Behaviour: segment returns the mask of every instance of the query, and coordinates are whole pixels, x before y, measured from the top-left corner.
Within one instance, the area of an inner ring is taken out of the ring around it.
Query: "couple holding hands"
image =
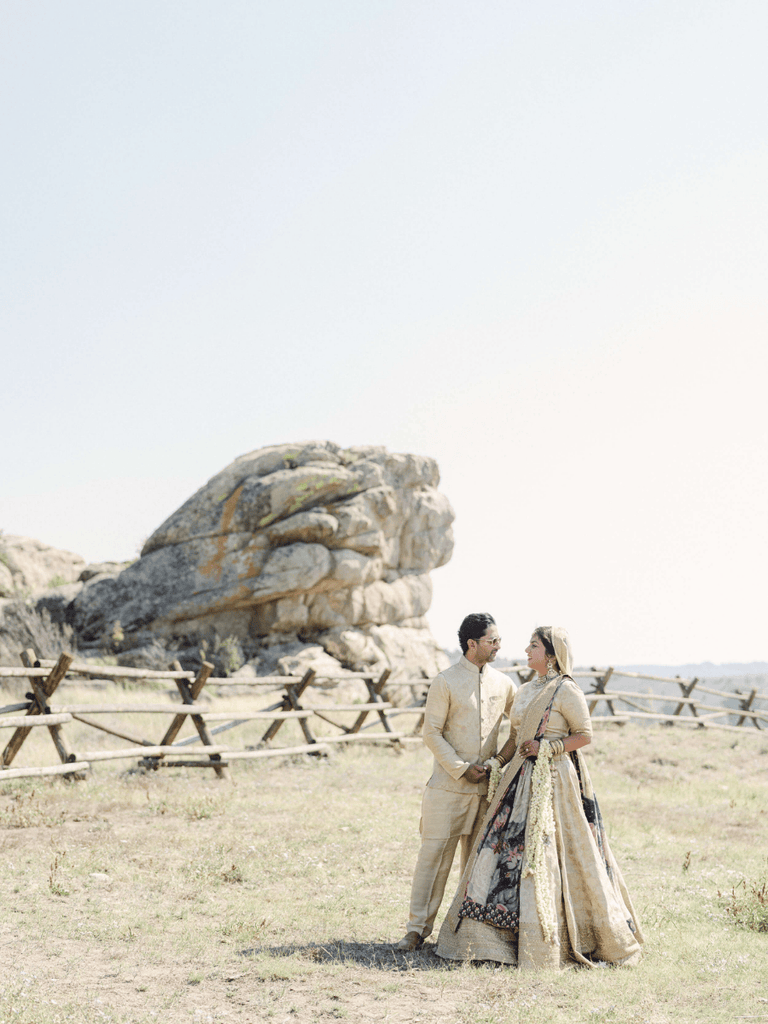
[[[463,657],[432,680],[426,701],[423,740],[434,756],[434,767],[422,801],[421,845],[413,878],[408,931],[395,948],[413,952],[432,931],[458,844],[461,848],[461,881],[440,931],[435,952],[444,959],[493,961],[528,968],[630,964],[639,960],[642,935],[621,872],[612,855],[581,748],[591,743],[592,732],[589,711],[581,688],[572,680],[573,660],[568,634],[560,627],[537,627],[526,650],[533,677],[518,689],[508,677],[490,666],[502,642],[494,619],[484,612],[466,616],[458,632]],[[498,748],[500,721],[505,713],[510,721],[510,737]]]

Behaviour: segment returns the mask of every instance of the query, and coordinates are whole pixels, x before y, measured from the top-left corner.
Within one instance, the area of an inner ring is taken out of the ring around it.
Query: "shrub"
[[[20,651],[32,647],[39,658],[58,658],[63,651],[74,652],[77,646],[73,630],[70,625],[54,623],[47,608],[39,610],[33,605],[20,601],[12,601],[4,606],[0,623],[0,661],[15,665]]]
[[[227,676],[232,675],[244,664],[244,656],[242,648],[238,640],[233,636],[229,636],[220,641],[217,652]]]
[[[718,897],[725,902],[725,911],[739,926],[759,932],[768,932],[768,877],[754,881],[742,880],[735,885],[728,894],[718,891]]]
[[[208,660],[215,665],[217,673],[227,676],[233,675],[245,662],[245,656],[243,648],[239,640],[234,635],[222,638],[214,631],[212,640],[204,639],[201,643],[199,653],[201,661]]]

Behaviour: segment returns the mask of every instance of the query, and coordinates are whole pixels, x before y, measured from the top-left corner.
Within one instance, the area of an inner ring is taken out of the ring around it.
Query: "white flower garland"
[[[487,800],[489,804],[493,801],[496,792],[503,772],[503,766],[496,755],[484,762],[484,765],[490,769],[489,774],[487,794]]]
[[[545,847],[549,838],[554,836],[555,828],[553,808],[553,792],[550,767],[553,752],[551,744],[542,738],[532,775],[530,802],[526,834],[527,865],[523,877],[533,875],[536,906],[544,938],[549,944],[555,941],[555,922],[552,912],[552,901],[546,864]]]

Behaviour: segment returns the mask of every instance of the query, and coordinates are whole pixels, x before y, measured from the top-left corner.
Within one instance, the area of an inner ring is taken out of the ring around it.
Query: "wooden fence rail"
[[[241,680],[212,677],[213,666],[205,661],[197,673],[186,671],[177,662],[167,671],[150,671],[75,663],[69,654],[62,654],[57,661],[38,659],[32,649],[20,653],[25,667],[0,667],[0,678],[23,678],[33,687],[26,700],[0,708],[0,726],[15,730],[0,759],[0,780],[43,775],[77,775],[95,762],[134,758],[144,768],[179,767],[202,767],[214,770],[219,777],[229,778],[229,761],[308,753],[327,754],[338,743],[383,741],[396,746],[415,737],[413,733],[393,730],[388,713],[410,713],[420,717],[422,702],[396,708],[381,695],[391,673],[387,670],[377,677],[364,673],[345,673],[342,681],[358,681],[364,684],[368,700],[320,707],[302,707],[301,697],[317,678],[311,669],[302,676],[272,676]],[[55,691],[65,678],[73,681],[131,679],[174,683],[181,703],[76,703],[72,702],[50,703]],[[265,708],[230,708],[221,711],[199,699],[205,687],[232,687],[282,689],[277,701]],[[62,764],[27,768],[9,768],[33,727],[47,727]],[[129,742],[132,746],[110,749],[69,751],[60,728],[74,721]],[[164,715],[172,717],[160,740],[141,736],[126,727],[101,723],[99,715]],[[269,723],[255,749],[239,749],[215,743],[213,736],[259,719]],[[269,745],[286,721],[298,722],[306,742],[300,745],[274,746]],[[310,722],[315,718],[340,730],[338,735],[316,737]],[[187,721],[194,725],[197,735],[176,739]],[[428,682],[422,679],[393,684],[423,690]],[[336,715],[355,713],[352,725],[337,720]],[[375,722],[366,721],[374,714]]]
[[[665,722],[671,724],[693,725],[700,728],[741,729],[746,722],[761,730],[761,722],[768,723],[768,693],[761,693],[755,686],[747,693],[739,689],[730,692],[703,686],[698,678],[667,677],[638,673],[609,667],[605,669],[577,670],[572,674],[576,680],[592,680],[591,689],[582,683],[593,722],[624,722],[631,720]],[[677,685],[680,694],[663,694],[650,691],[642,692],[615,688],[607,689],[609,681],[614,684],[624,678]],[[707,695],[735,701],[736,707],[709,704],[691,696],[694,690]],[[533,675],[529,668],[518,665],[504,671],[517,674],[523,683]],[[655,703],[675,704],[672,713],[655,712],[649,706]],[[736,725],[712,721],[727,716],[738,718]],[[593,714],[600,703],[605,703],[608,714]],[[616,710],[615,704],[626,704],[626,709]],[[757,705],[760,701],[766,706],[762,709]]]
[[[166,671],[146,670],[78,663],[67,653],[55,661],[38,659],[31,649],[20,654],[23,667],[0,667],[0,678],[24,678],[32,688],[26,699],[0,708],[0,727],[14,730],[0,758],[0,780],[30,776],[56,775],[77,776],[97,762],[134,758],[140,766],[155,770],[164,767],[204,767],[227,780],[230,761],[302,754],[324,755],[339,743],[384,742],[396,747],[419,736],[429,680],[419,679],[390,683],[388,669],[377,677],[364,673],[347,673],[330,681],[341,682],[360,681],[368,697],[363,702],[303,707],[302,696],[320,680],[311,669],[302,676],[227,678],[212,677],[213,666],[205,662],[197,673],[184,670],[178,662]],[[608,667],[573,672],[585,692],[593,722],[622,724],[630,720],[733,730],[751,727],[762,729],[768,721],[768,695],[757,690],[728,692],[703,686],[699,680],[646,675]],[[63,680],[96,682],[123,679],[174,683],[180,701],[171,703],[148,701],[136,704],[109,702],[86,704],[72,702],[50,703]],[[277,699],[268,706],[219,709],[199,700],[205,688],[221,690],[235,686],[242,690],[277,690]],[[61,763],[23,768],[9,768],[33,728],[47,728]],[[74,721],[129,743],[128,748],[71,750],[62,730]],[[132,714],[165,715],[171,719],[159,738],[143,737],[126,726],[99,721],[99,716]],[[239,748],[215,742],[214,737],[256,720],[269,723],[255,748]],[[620,678],[673,685],[679,692],[671,694],[618,688]],[[306,742],[289,746],[272,745],[286,721],[297,721]],[[411,704],[396,706],[382,695],[385,688],[411,690]],[[405,714],[416,717],[410,731],[395,731],[391,720]],[[315,736],[313,722],[320,721],[338,730],[335,735]],[[735,708],[709,703],[691,695],[695,693],[733,701]],[[532,673],[524,665],[503,670],[526,682]],[[196,732],[179,740],[179,734],[189,721]],[[356,717],[350,725],[338,720],[337,716],[354,713]],[[653,711],[657,703],[674,705],[673,711]],[[735,726],[721,720],[730,717],[738,719]]]

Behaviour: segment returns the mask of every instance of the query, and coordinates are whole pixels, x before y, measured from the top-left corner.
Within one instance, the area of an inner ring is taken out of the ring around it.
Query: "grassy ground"
[[[419,802],[431,761],[419,745],[399,753],[387,748],[335,750],[330,758],[233,763],[234,786],[201,771],[179,769],[139,775],[123,762],[100,763],[85,781],[22,780],[0,783],[0,888],[4,910],[0,930],[5,956],[0,992],[0,1024],[48,1024],[332,1021],[440,1024],[515,1024],[533,1019],[561,1024],[768,1021],[768,934],[740,928],[726,912],[726,894],[742,879],[756,880],[768,874],[768,738],[756,731],[691,733],[681,728],[628,726],[601,729],[587,754],[613,846],[646,931],[646,956],[638,968],[528,974],[505,968],[448,965],[435,957],[431,943],[416,954],[396,954],[391,945],[404,931],[411,872],[417,851]]]

